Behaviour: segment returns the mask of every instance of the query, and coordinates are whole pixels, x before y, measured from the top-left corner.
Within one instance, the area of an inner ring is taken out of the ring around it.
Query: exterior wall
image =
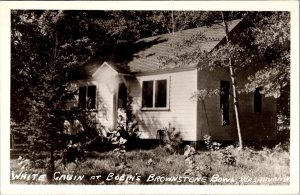
[[[238,95],[238,99],[240,123],[242,136],[244,140],[262,140],[275,139],[276,121],[276,100],[273,98],[267,98],[262,95],[262,112],[258,113],[254,112],[254,93],[242,93]],[[232,98],[233,98],[231,94],[230,99],[230,109],[229,113],[230,119],[230,124],[226,126],[222,126],[221,120],[220,97],[219,95],[215,95],[208,98],[203,102],[198,102],[197,107],[198,110],[197,115],[197,139],[202,140],[204,135],[210,135],[215,140],[237,140],[237,136],[236,123]],[[220,80],[230,81],[229,73],[224,70],[218,69],[220,70],[208,71],[202,70],[198,72],[198,89],[220,89]],[[237,74],[237,84],[240,89],[243,87],[247,80],[248,75],[255,72],[260,65],[251,66],[244,71]],[[230,83],[230,92],[232,93],[232,87]]]
[[[100,71],[96,72],[96,74],[90,79],[83,80],[73,81],[71,85],[77,89],[81,86],[96,85],[96,109],[89,109],[85,112],[94,112],[98,114],[98,119],[100,124],[103,125],[108,131],[114,127],[115,117],[115,112],[114,114],[115,106],[115,99],[116,87],[119,80],[115,73],[107,66],[103,66]],[[78,107],[78,95],[76,95],[74,99],[67,102],[66,108],[71,108]]]
[[[181,132],[181,134],[184,140],[196,141],[196,119],[197,103],[191,101],[190,98],[192,94],[197,88],[197,70],[193,70],[191,71],[187,71],[156,75],[141,76],[137,76],[136,78],[131,77],[128,81],[129,88],[128,88],[130,96],[134,97],[133,98],[133,110],[137,117],[139,121],[139,126],[141,133],[141,138],[155,139],[156,137],[157,130],[166,127],[168,127],[170,123],[172,128],[174,127]],[[143,80],[148,80],[163,79],[165,78],[169,79],[169,108],[165,110],[160,110],[156,109],[152,110],[144,110],[141,108],[142,100],[142,84]]]
[[[226,126],[222,126],[221,121],[220,99],[219,95],[212,96],[203,101],[195,102],[191,101],[192,93],[199,89],[220,89],[220,80],[230,81],[229,73],[221,69],[212,71],[200,70],[189,70],[180,72],[166,73],[153,75],[133,76],[122,76],[117,74],[112,68],[104,64],[93,76],[90,80],[80,80],[73,83],[76,86],[97,85],[97,104],[96,109],[90,111],[98,113],[100,123],[108,129],[113,129],[116,121],[116,101],[118,84],[123,81],[127,87],[129,94],[133,99],[132,107],[134,113],[139,121],[139,126],[141,133],[141,138],[151,139],[155,139],[157,131],[170,125],[180,131],[184,140],[189,141],[195,141],[202,140],[204,135],[211,135],[213,140],[237,140],[236,124],[233,105],[231,96],[229,114],[230,124]],[[262,113],[254,113],[254,93],[247,94],[243,93],[238,95],[240,118],[240,123],[242,131],[242,136],[244,140],[262,140],[275,138],[276,120],[276,101],[272,98],[262,98]],[[142,83],[146,80],[158,80],[161,79],[168,79],[168,104],[167,109],[154,109],[146,110],[142,108]],[[246,82],[248,75],[254,73],[259,65],[255,66],[251,66],[243,72],[239,72],[237,81],[238,87],[242,88]],[[77,100],[68,102],[69,107],[77,107]],[[231,85],[230,89],[232,93]]]

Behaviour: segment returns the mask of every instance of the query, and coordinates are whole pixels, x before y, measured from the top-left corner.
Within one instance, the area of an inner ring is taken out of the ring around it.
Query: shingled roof
[[[192,43],[190,47],[186,48],[185,47],[185,51],[191,51],[197,47],[198,49],[200,45],[201,50],[209,51],[213,50],[225,37],[224,28],[222,24],[215,24],[209,27],[202,27],[184,30],[173,33],[165,34],[141,39],[131,45],[130,47],[128,46],[123,47],[114,53],[110,59],[94,60],[90,62],[83,66],[84,72],[89,75],[93,74],[97,69],[105,61],[114,68],[117,72],[122,73],[131,74],[152,73],[164,71],[168,71],[172,69],[178,69],[177,67],[168,66],[163,68],[159,57],[164,56],[173,56],[171,45],[181,42],[188,39],[193,36],[202,34],[207,38],[204,40],[199,40]],[[229,32],[231,32],[243,19],[239,19],[228,22]],[[180,67],[179,69],[184,69],[196,67],[196,64],[187,63]]]

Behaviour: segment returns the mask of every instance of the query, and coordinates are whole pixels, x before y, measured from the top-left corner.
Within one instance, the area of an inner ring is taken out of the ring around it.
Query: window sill
[[[170,111],[170,108],[141,108],[141,111]]]

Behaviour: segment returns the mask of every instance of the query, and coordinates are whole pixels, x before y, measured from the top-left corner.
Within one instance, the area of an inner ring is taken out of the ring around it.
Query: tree
[[[133,19],[137,18],[141,21],[143,21],[144,14],[132,12],[120,11],[113,12],[105,11],[66,11],[32,10],[13,10],[11,14],[12,31],[11,38],[11,51],[12,55],[11,60],[11,102],[12,124],[19,124],[21,132],[28,141],[27,151],[33,160],[49,158],[49,176],[54,172],[54,159],[55,152],[65,148],[65,142],[63,132],[63,121],[67,117],[63,111],[64,103],[76,93],[76,89],[70,89],[67,84],[72,78],[71,72],[83,64],[93,56],[98,55],[105,57],[110,55],[110,51],[119,44],[125,41],[133,41],[143,36],[145,32],[150,32],[150,28],[146,24],[141,30],[138,23],[133,23]]]
[[[238,136],[240,147],[241,148],[243,147],[243,143],[241,131],[239,119],[238,102],[237,98],[236,85],[235,71],[234,71],[232,63],[232,59],[230,55],[228,57],[228,64],[230,72],[231,81],[233,93],[233,101],[235,113],[236,122],[237,128]],[[222,13],[221,11],[223,23],[224,24],[224,28],[226,36],[226,45],[229,45],[229,32],[227,23],[225,19],[223,11]]]
[[[289,106],[290,98],[290,12],[262,12],[256,13],[250,12],[247,17],[248,19],[253,21],[253,25],[249,29],[250,34],[253,38],[253,44],[257,47],[260,54],[266,58],[268,65],[248,78],[249,82],[245,87],[245,91],[250,92],[254,91],[256,86],[262,86],[262,92],[266,97],[272,96],[277,99],[278,128],[279,138],[284,140],[289,133],[290,115],[290,104]],[[283,138],[279,136],[284,135]]]
[[[250,13],[248,17],[254,21],[250,30],[251,34],[254,38],[254,45],[256,45],[260,54],[264,56],[268,62],[268,66],[257,72],[249,77],[249,82],[246,86],[246,91],[254,91],[255,86],[263,86],[262,93],[266,96],[272,96],[278,99],[279,114],[285,115],[287,119],[286,122],[288,126],[289,122],[289,116],[290,82],[290,12],[263,12],[255,14]]]
[[[25,131],[24,132],[27,136],[29,145],[28,150],[32,155],[32,159],[40,159],[43,155],[43,151],[50,153],[45,156],[49,158],[49,174],[51,175],[54,171],[54,154],[63,144],[62,130],[63,112],[63,102],[72,96],[74,92],[69,90],[66,84],[70,77],[70,70],[74,69],[77,65],[85,61],[86,54],[92,52],[91,48],[87,47],[90,43],[89,39],[83,35],[79,28],[76,34],[69,36],[70,26],[66,27],[65,23],[70,16],[61,11],[13,11],[12,14],[12,76],[11,80],[12,86],[12,118],[23,123]],[[19,108],[20,113],[16,112]],[[25,107],[20,106],[25,105]]]
[[[264,86],[263,92],[267,96],[272,96],[276,98],[280,96],[282,91],[285,87],[289,86],[290,76],[290,16],[289,12],[274,12],[264,13],[265,12],[256,14],[254,20],[253,25],[250,30],[251,30],[251,34],[254,38],[253,44],[256,45],[260,53],[265,57],[268,62],[268,66],[251,77],[249,79],[250,83],[246,86],[249,90],[254,91],[254,86]],[[252,12],[248,17],[251,19],[254,17]]]

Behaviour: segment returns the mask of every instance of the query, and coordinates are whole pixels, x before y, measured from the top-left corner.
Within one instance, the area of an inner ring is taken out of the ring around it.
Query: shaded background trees
[[[251,28],[254,39],[253,44],[257,45],[258,51],[268,60],[268,66],[252,75],[248,78],[249,82],[245,87],[246,91],[253,91],[255,86],[263,86],[263,91],[261,92],[267,96],[272,96],[277,98],[278,122],[279,139],[289,139],[290,111],[290,12],[268,12],[256,13],[254,12],[249,14],[249,20],[253,20],[253,25]]]
[[[39,159],[44,158],[42,151],[49,151],[49,163],[46,165],[49,166],[50,174],[54,171],[54,152],[63,144],[62,133],[62,116],[63,103],[73,93],[65,86],[70,77],[70,70],[76,68],[76,65],[85,61],[85,56],[91,55],[92,50],[89,46],[90,42],[83,32],[81,28],[76,27],[70,23],[70,27],[64,23],[73,15],[67,15],[61,11],[12,11],[12,46],[11,50],[12,56],[11,65],[12,69],[11,86],[11,101],[12,119],[21,124],[24,130],[20,132],[24,133],[24,138],[28,140],[26,148],[33,159]],[[76,33],[69,33],[74,30]]]

